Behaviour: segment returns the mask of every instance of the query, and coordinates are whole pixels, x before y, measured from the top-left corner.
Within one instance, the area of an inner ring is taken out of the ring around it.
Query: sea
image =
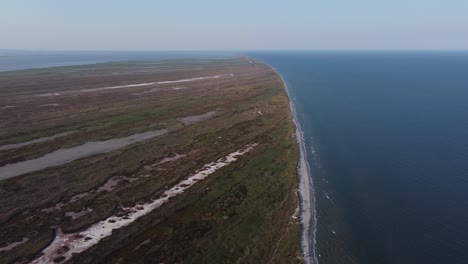
[[[445,263],[468,264],[468,52],[362,51],[316,51],[312,52],[245,52],[244,54],[271,65],[279,71],[289,86],[291,100],[295,107],[303,132],[313,179],[317,213],[316,250],[320,264],[416,264]],[[0,71],[94,63],[107,61],[199,57],[211,57],[214,53],[90,52],[31,54],[8,52],[0,55]],[[225,57],[229,53],[217,54]]]
[[[251,55],[272,65],[281,73],[288,85],[303,131],[315,188],[317,217],[316,250],[321,264],[341,263],[382,264],[425,264],[468,263],[468,52],[259,52]]]

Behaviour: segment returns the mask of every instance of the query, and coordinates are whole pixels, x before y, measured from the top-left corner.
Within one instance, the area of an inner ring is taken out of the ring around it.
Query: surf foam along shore
[[[134,206],[129,208],[122,208],[123,214],[114,215],[96,223],[84,230],[75,233],[63,234],[59,228],[56,233],[54,240],[41,252],[39,257],[31,262],[32,264],[53,263],[61,263],[71,259],[73,254],[82,253],[98,243],[102,239],[111,235],[114,230],[130,225],[139,218],[151,212],[166,203],[172,198],[184,192],[196,183],[204,179],[219,169],[228,165],[249,152],[259,144],[255,143],[246,146],[215,161],[204,165],[201,169],[190,175],[184,180],[166,191],[156,199],[149,202],[142,203],[138,203]]]
[[[303,258],[305,264],[319,264],[315,249],[316,239],[316,222],[317,224],[315,205],[315,199],[313,183],[310,171],[310,167],[308,163],[306,149],[304,141],[303,132],[299,123],[289,88],[283,77],[274,67],[270,66],[282,80],[284,86],[289,99],[289,103],[294,125],[296,128],[295,134],[299,149],[299,160],[297,170],[299,181],[298,186],[301,211],[301,223],[302,227],[301,242],[301,247]]]

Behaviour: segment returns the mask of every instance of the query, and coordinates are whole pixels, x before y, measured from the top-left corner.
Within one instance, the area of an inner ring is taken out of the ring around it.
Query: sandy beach
[[[132,207],[126,208],[121,208],[120,215],[114,215],[96,223],[87,228],[79,232],[66,234],[58,230],[56,236],[49,246],[45,248],[39,258],[30,263],[43,263],[62,262],[71,259],[74,254],[85,252],[88,249],[100,242],[102,239],[112,235],[113,231],[129,225],[141,217],[151,212],[167,202],[172,198],[184,192],[197,182],[203,180],[211,174],[237,160],[241,156],[249,152],[259,144],[255,143],[247,146],[215,161],[205,165],[200,169],[173,187],[167,190],[158,198],[147,203],[141,202]]]
[[[301,211],[301,222],[302,228],[301,233],[301,248],[305,264],[318,264],[318,261],[315,250],[315,236],[316,224],[315,201],[313,185],[309,166],[307,162],[307,157],[305,145],[303,138],[303,132],[297,119],[297,115],[293,104],[288,86],[284,79],[276,69],[272,67],[275,72],[281,77],[284,86],[289,98],[290,107],[296,129],[295,133],[299,148],[299,160],[297,170],[299,181],[298,185]]]

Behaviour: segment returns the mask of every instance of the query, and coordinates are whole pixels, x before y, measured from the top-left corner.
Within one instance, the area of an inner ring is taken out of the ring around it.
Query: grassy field
[[[88,142],[107,140],[165,128],[170,132],[108,153],[95,154],[61,165],[0,181],[0,263],[27,262],[40,256],[42,250],[54,240],[55,232],[78,233],[99,221],[123,213],[123,208],[135,206],[161,196],[164,191],[177,184],[202,167],[250,144],[258,144],[253,150],[232,163],[214,172],[162,206],[124,227],[117,229],[94,246],[68,260],[75,263],[301,263],[300,256],[296,166],[298,152],[286,94],[280,78],[266,65],[242,58],[197,61],[183,60],[144,62],[123,62],[0,73],[0,104],[13,107],[0,109],[0,145],[22,142],[66,132],[73,132],[65,136],[8,150],[0,150],[0,166],[35,159],[56,150],[78,146]],[[210,111],[217,114],[185,125],[178,119],[190,117],[194,120]],[[110,89],[95,88],[143,84],[147,85]],[[115,179],[120,179],[106,191],[99,191]],[[176,81],[210,76],[222,76],[181,82]],[[14,242],[28,240],[9,249]],[[90,93],[81,89],[97,89]],[[59,263],[67,259],[55,259]]]

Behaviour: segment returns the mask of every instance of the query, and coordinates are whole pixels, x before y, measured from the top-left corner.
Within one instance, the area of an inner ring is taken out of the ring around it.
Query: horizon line
[[[0,48],[0,51],[17,52],[136,52],[198,52],[230,52],[234,53],[241,52],[468,52],[468,48],[464,49],[415,49],[411,48],[405,49],[376,49],[372,48],[368,49],[211,49],[195,49],[191,50],[185,49],[179,49],[173,50],[167,49],[143,49],[139,50],[135,49],[110,49],[106,50],[102,49],[85,49],[81,50],[77,49],[20,49]]]

